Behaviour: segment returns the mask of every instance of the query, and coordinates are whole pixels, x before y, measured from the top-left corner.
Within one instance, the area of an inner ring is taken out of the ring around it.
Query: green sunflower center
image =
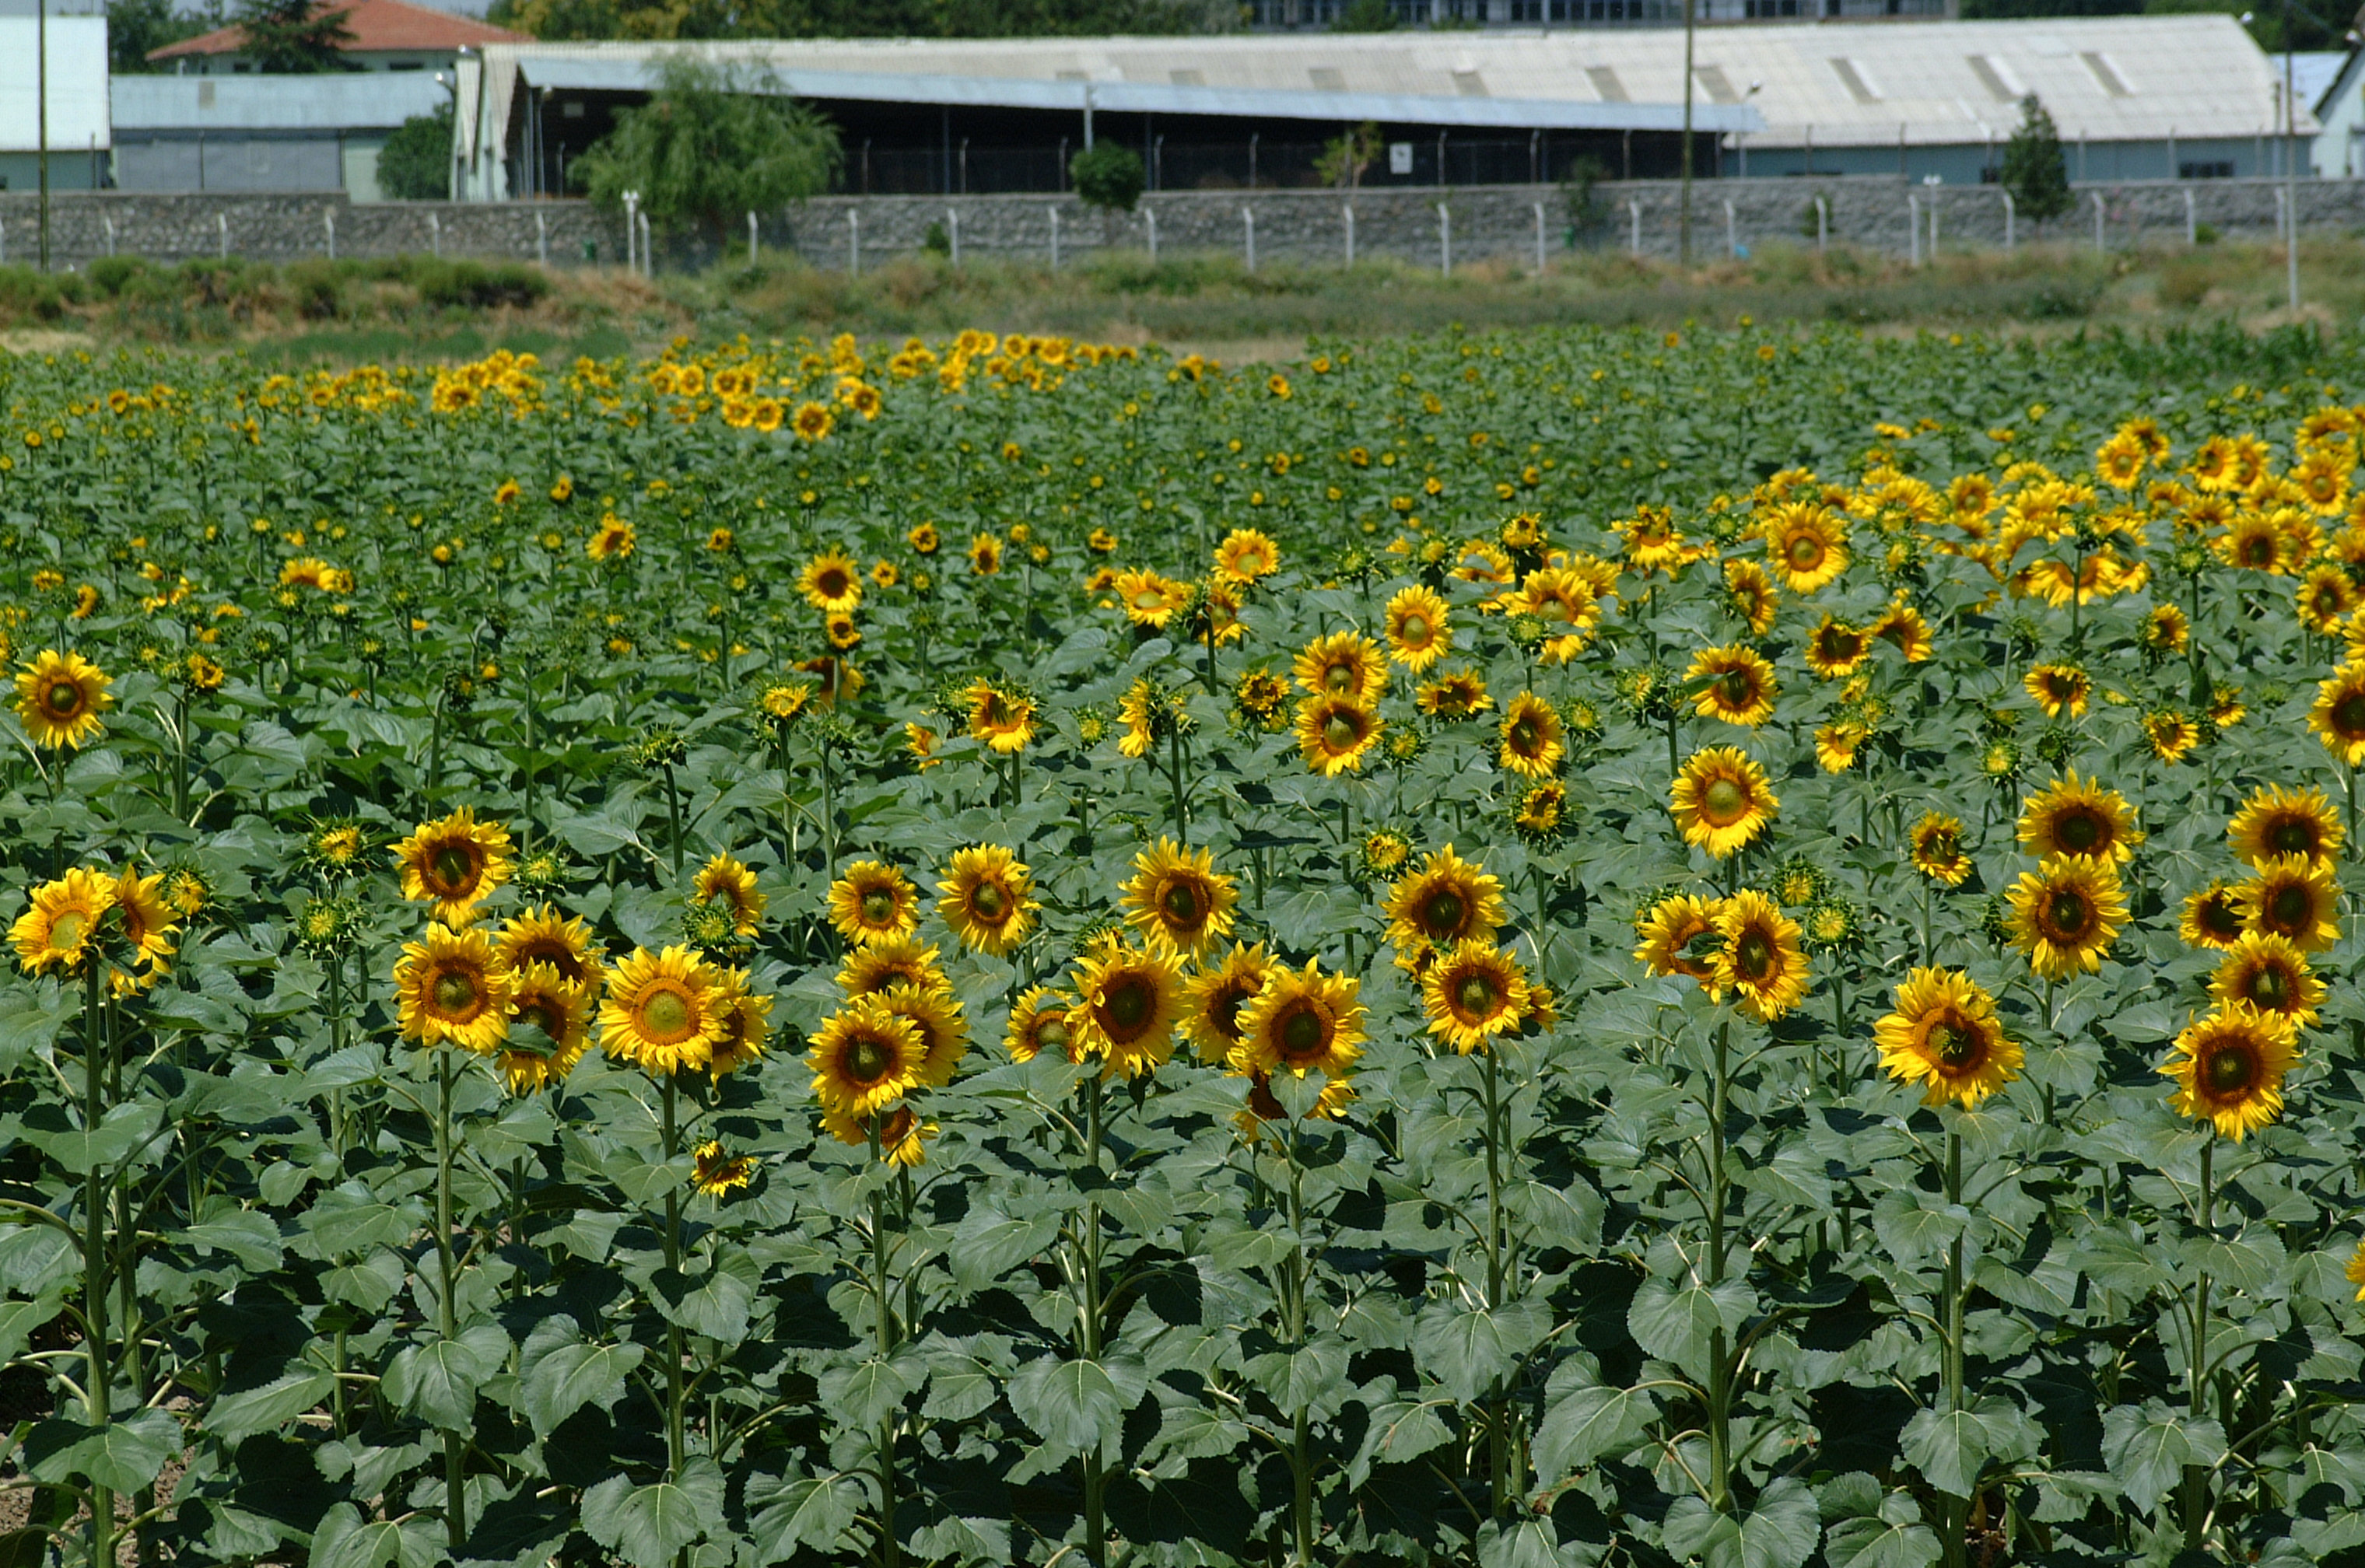
[[[672,1040],[683,1037],[691,1033],[692,1013],[689,999],[678,991],[668,989],[656,993],[644,1005],[643,1017],[650,1031],[662,1039]]]
[[[1155,1008],[1155,990],[1147,980],[1128,976],[1105,993],[1104,1007],[1108,1020],[1128,1036],[1143,1029],[1153,1015]]]
[[[1414,611],[1405,617],[1399,628],[1399,639],[1408,646],[1418,647],[1425,645],[1431,636],[1432,625],[1425,615]]]
[[[464,889],[472,879],[475,867],[474,857],[466,847],[459,845],[446,845],[434,850],[430,858],[430,867],[435,881],[443,887],[454,890]]]
[[[1801,570],[1810,569],[1820,563],[1824,554],[1824,548],[1821,541],[1811,534],[1800,534],[1793,537],[1788,543],[1785,554],[1791,566]]]
[[[2266,835],[2268,845],[2280,855],[2312,855],[2315,848],[2315,835],[2310,823],[2303,819],[2292,818],[2280,821],[2272,825]]]
[[[1777,950],[1770,935],[1760,928],[1752,927],[1743,933],[1735,944],[1733,963],[1736,973],[1743,979],[1753,983],[1761,983],[1773,976],[1777,960]]]
[[[1702,814],[1712,823],[1719,826],[1729,825],[1743,817],[1748,806],[1748,795],[1739,781],[1727,778],[1718,778],[1710,782],[1702,793]]]
[[[891,1062],[892,1054],[886,1043],[873,1036],[867,1035],[856,1037],[845,1054],[843,1063],[847,1075],[855,1082],[865,1085],[874,1084],[884,1077]]]
[[[1328,1030],[1323,1018],[1309,1005],[1301,1004],[1292,1010],[1279,1025],[1277,1035],[1283,1057],[1292,1060],[1303,1060],[1319,1055],[1328,1044]]]
[[[859,901],[859,906],[864,924],[873,926],[883,926],[891,923],[895,911],[895,901],[891,891],[885,889],[875,888],[863,891]]]
[[[1361,727],[1350,717],[1342,713],[1334,713],[1325,722],[1322,734],[1327,746],[1333,751],[1343,751],[1352,746],[1361,737]]]
[[[2259,969],[2250,979],[2248,989],[2250,999],[2259,1005],[2272,1010],[2280,1010],[2287,1003],[2292,990],[2290,978],[2280,965],[2269,964]]]
[[[477,1005],[480,994],[475,976],[465,970],[446,969],[439,972],[432,982],[432,994],[438,1011],[449,1014],[466,1013]]]
[[[1354,689],[1358,686],[1356,672],[1351,664],[1343,661],[1331,664],[1322,670],[1321,686],[1326,692],[1335,695],[1342,695]]]
[[[81,688],[70,679],[52,682],[44,695],[44,704],[50,713],[58,718],[72,717],[80,711],[84,700]]]
[[[1523,755],[1531,755],[1539,750],[1539,727],[1532,718],[1523,717],[1514,722],[1512,729],[1512,738],[1515,750]]]
[[[2332,709],[2333,724],[2337,732],[2347,737],[2365,737],[2365,692],[2352,692],[2342,697]]]
[[[1062,1017],[1055,1014],[1038,1023],[1036,1031],[1036,1039],[1038,1049],[1066,1054],[1070,1039],[1070,1032]]]
[[[555,1041],[560,1031],[559,1022],[553,1009],[544,1002],[533,1001],[521,1006],[517,1015],[520,1022],[538,1031],[547,1038]]]
[[[2056,833],[2057,843],[2074,854],[2086,855],[2103,843],[2108,836],[2107,828],[2097,814],[2084,811],[2075,811],[2065,815],[2058,823]]]
[[[2048,924],[2061,937],[2075,940],[2082,936],[2090,927],[2092,918],[2090,905],[2083,894],[2072,890],[2057,890],[2051,894],[2046,908]]]
[[[1750,706],[1755,699],[1754,678],[1745,670],[1734,669],[1724,674],[1716,683],[1716,690],[1723,705],[1733,710]]]
[[[80,943],[88,928],[88,917],[83,911],[75,910],[62,914],[51,924],[49,945],[54,949],[71,949]]]
[[[1421,923],[1432,939],[1459,935],[1468,912],[1467,902],[1459,893],[1451,890],[1439,890],[1429,895],[1421,906]]]
[[[1010,900],[999,885],[990,881],[979,883],[970,895],[970,905],[974,914],[990,923],[998,922],[1003,918],[1010,906]]]
[[[2285,929],[2295,929],[2307,921],[2313,912],[2312,899],[2304,886],[2293,882],[2275,889],[2268,900],[2268,912],[2273,924]]]
[[[1197,890],[1190,882],[1177,881],[1167,889],[1160,902],[1163,912],[1169,920],[1178,926],[1187,928],[1194,926],[1204,918],[1204,909]]]
[[[2236,1093],[2250,1086],[2258,1077],[2259,1066],[2251,1050],[2245,1046],[2226,1044],[2211,1050],[2202,1063],[2202,1074],[2209,1089],[2221,1096]]]

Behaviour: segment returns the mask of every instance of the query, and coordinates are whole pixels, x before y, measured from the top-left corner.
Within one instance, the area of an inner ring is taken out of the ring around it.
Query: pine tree
[[[2001,185],[2011,196],[2019,214],[2038,224],[2068,212],[2073,204],[2068,175],[2066,157],[2054,120],[2033,93],[2022,100],[2023,118],[2006,146],[1999,176]]]

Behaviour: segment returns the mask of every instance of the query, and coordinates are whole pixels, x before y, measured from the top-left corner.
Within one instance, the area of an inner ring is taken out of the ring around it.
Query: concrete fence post
[[[1050,248],[1050,269],[1057,272],[1060,265],[1060,218],[1059,209],[1054,207],[1048,208]]]
[[[1355,210],[1351,203],[1342,207],[1344,246],[1344,264],[1351,269],[1355,263],[1356,230]]]
[[[746,215],[749,252],[748,261],[751,267],[759,260],[760,243],[760,233],[759,221],[756,211],[750,210]]]
[[[850,207],[846,213],[848,227],[848,271],[850,276],[858,275],[860,268],[860,230],[858,214]]]
[[[1639,198],[1630,198],[1628,203],[1631,223],[1630,251],[1631,255],[1639,259],[1642,253],[1642,215]]]
[[[1535,225],[1536,269],[1540,275],[1545,271],[1547,260],[1544,206],[1541,201],[1532,204]]]
[[[426,215],[431,237],[431,254],[440,258],[441,252],[441,224],[439,215],[431,212]]]
[[[1251,274],[1256,269],[1255,223],[1253,210],[1243,206],[1241,212],[1244,228],[1244,252],[1246,271]]]
[[[1159,248],[1156,213],[1154,208],[1144,206],[1143,212],[1146,228],[1149,258],[1153,267],[1157,263]]]
[[[1728,198],[1723,201],[1728,254],[1729,259],[1738,259],[1737,221],[1735,204],[1732,199]]]
[[[1439,221],[1441,274],[1450,277],[1452,270],[1452,242],[1450,208],[1446,203],[1439,202],[1436,207]]]
[[[2004,248],[2008,252],[2015,247],[2016,205],[2011,192],[1998,187],[2002,200],[2004,215]]]
[[[947,208],[948,248],[950,263],[958,271],[961,265],[959,215],[958,208]]]
[[[639,252],[642,274],[645,278],[653,280],[654,267],[651,223],[647,214],[644,210],[638,217]]]
[[[1922,233],[1919,196],[1909,192],[1909,264],[1918,267],[1922,263],[1921,243]]]
[[[1929,256],[1932,261],[1935,262],[1939,251],[1940,221],[1939,200],[1933,192],[1930,199],[1929,217]]]
[[[229,255],[229,240],[227,214],[222,212],[217,212],[218,229],[219,256],[225,261]]]
[[[2194,193],[2191,186],[2186,186],[2181,191],[2185,218],[2185,239],[2189,248],[2197,246],[2197,218]]]
[[[544,215],[538,211],[535,215],[536,228],[536,252],[538,263],[547,268],[549,263],[548,234]]]
[[[2095,248],[2098,253],[2106,252],[2105,208],[2104,199],[2100,192],[2090,194],[2094,216]]]
[[[2280,186],[2275,189],[2276,207],[2275,235],[2280,240],[2288,238],[2288,211],[2287,192]]]
[[[622,196],[624,207],[626,251],[624,261],[628,272],[637,273],[637,212],[638,192],[627,189]]]
[[[112,217],[107,215],[101,215],[105,237],[106,254],[109,257],[116,255],[117,246],[116,228]]]
[[[1817,218],[1817,246],[1819,252],[1828,251],[1829,205],[1826,198],[1819,195],[1813,198]]]
[[[324,226],[327,260],[333,262],[336,258],[336,235],[334,208],[324,208],[322,214]]]

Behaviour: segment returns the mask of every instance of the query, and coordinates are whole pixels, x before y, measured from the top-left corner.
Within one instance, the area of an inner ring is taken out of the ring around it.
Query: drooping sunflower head
[[[1735,644],[1696,652],[1685,675],[1695,710],[1700,716],[1754,728],[1772,716],[1777,686],[1773,666],[1747,644]]]
[[[2345,766],[2355,769],[2365,759],[2365,659],[2353,658],[2338,666],[2320,686],[2308,722],[2327,750]]]
[[[2339,635],[2342,622],[2359,603],[2359,591],[2342,567],[2328,564],[2310,569],[2298,587],[2295,602],[2300,622],[2311,631],[2325,636]]]
[[[1450,845],[1426,857],[1418,868],[1392,884],[1383,902],[1389,942],[1406,956],[1427,948],[1448,949],[1473,939],[1491,944],[1506,915],[1500,880],[1475,862],[1463,860]]]
[[[2024,688],[2048,718],[2079,717],[2087,711],[2091,690],[2091,678],[2080,666],[2057,662],[2038,665],[2031,668],[2023,679]]]
[[[1185,955],[1195,955],[1231,931],[1238,895],[1232,878],[1215,870],[1209,849],[1187,850],[1168,838],[1160,838],[1155,846],[1136,855],[1136,875],[1122,887],[1127,922],[1143,931],[1152,942]]]
[[[1104,1059],[1104,1076],[1141,1077],[1165,1062],[1171,1055],[1173,1030],[1179,1015],[1182,983],[1179,959],[1155,947],[1135,947],[1112,940],[1102,942],[1079,962],[1076,987],[1082,1001],[1074,1017],[1090,1048]]]
[[[828,918],[850,945],[862,946],[909,935],[916,926],[919,906],[918,890],[900,870],[880,861],[866,860],[854,862],[828,890]]]
[[[168,972],[174,947],[172,938],[179,924],[177,913],[165,899],[163,873],[143,876],[128,868],[115,877],[115,905],[128,953],[110,976],[118,994],[147,988]]]
[[[920,1084],[925,1052],[919,1031],[910,1020],[890,1010],[880,996],[869,995],[855,998],[824,1022],[805,1058],[813,1071],[813,1089],[826,1112],[862,1119],[891,1106]]]
[[[463,806],[437,822],[422,824],[397,846],[397,858],[404,898],[416,902],[432,902],[434,919],[447,925],[462,925],[473,919],[476,905],[509,879],[511,871],[510,835],[501,823],[477,822],[471,807]]]
[[[1714,858],[1724,858],[1754,841],[1768,826],[1779,805],[1761,765],[1733,747],[1711,747],[1694,754],[1670,786],[1673,813],[1687,843],[1699,846]]]
[[[718,971],[686,947],[669,946],[656,954],[638,947],[610,972],[600,1014],[600,1047],[606,1054],[661,1078],[685,1070],[706,1070],[724,1028],[717,989]]]
[[[1840,679],[1852,676],[1862,666],[1870,650],[1870,637],[1861,629],[1850,627],[1827,611],[1807,640],[1803,656],[1810,670],[1824,679]]]
[[[922,1083],[939,1087],[950,1082],[968,1047],[968,1027],[965,1013],[948,987],[942,985],[918,986],[898,983],[875,993],[889,1012],[911,1023],[922,1046],[919,1077]]]
[[[28,735],[36,745],[54,748],[79,748],[104,728],[99,714],[113,703],[110,678],[79,654],[50,649],[42,651],[17,674],[16,711]]]
[[[766,1053],[773,997],[749,990],[749,977],[744,969],[721,970],[714,989],[713,1003],[720,1021],[718,1035],[710,1053],[709,1071],[717,1079],[760,1060]]]
[[[2037,870],[2024,873],[2009,893],[2009,935],[2041,977],[2057,980],[2078,971],[2093,972],[2128,916],[2128,907],[2113,862],[2082,856],[2059,856],[2043,861]]]
[[[504,924],[495,941],[504,961],[520,973],[537,964],[549,967],[566,983],[597,985],[605,976],[605,956],[588,926],[580,917],[566,918],[553,905],[545,904],[525,910]]]
[[[965,946],[996,956],[1005,955],[1025,938],[1034,924],[1036,907],[1030,868],[1004,846],[985,845],[957,850],[938,884],[937,914]]]
[[[981,679],[970,684],[963,694],[969,704],[969,734],[998,755],[1008,756],[1023,750],[1033,740],[1036,727],[1034,701],[1024,694]]]
[[[2145,736],[2154,755],[2164,762],[2173,764],[2179,762],[2202,742],[2202,728],[2180,708],[2168,707],[2146,711],[2142,721]]]
[[[925,986],[948,984],[938,967],[939,950],[909,933],[883,937],[848,951],[835,980],[848,997],[877,992],[897,984]]]
[[[2257,875],[2236,890],[2247,929],[2285,937],[2303,952],[2323,951],[2337,942],[2339,890],[2329,865],[2295,855],[2269,859],[2257,867]]]
[[[2179,925],[2179,935],[2188,946],[2218,950],[2230,949],[2241,936],[2247,926],[2237,885],[2221,877],[2185,898]]]
[[[1384,725],[1375,709],[1363,700],[1351,695],[1310,697],[1300,702],[1295,729],[1301,753],[1309,769],[1328,778],[1361,767],[1363,758],[1380,741]]]
[[[2341,848],[2346,834],[2343,824],[2321,789],[2288,790],[2279,785],[2265,787],[2253,793],[2229,824],[2229,838],[2236,857],[2256,868],[2271,859],[2295,856],[2315,862],[2330,862]]]
[[[1743,1007],[1762,1022],[1769,1022],[1796,1006],[1804,993],[1808,974],[1807,961],[1799,946],[1801,930],[1772,899],[1754,890],[1744,890],[1723,901],[1716,920],[1717,945],[1711,972],[1705,983],[1712,999],[1721,1000],[1726,991],[1732,991]]]
[[[1756,561],[1734,558],[1724,563],[1726,608],[1746,624],[1753,633],[1762,636],[1771,630],[1778,610],[1779,595],[1770,577]]]
[[[731,1154],[720,1140],[706,1140],[695,1149],[693,1159],[692,1186],[702,1195],[720,1199],[735,1191],[745,1190],[751,1184],[757,1164],[752,1157]]]
[[[2091,779],[2081,780],[2074,768],[2034,796],[2025,803],[2017,832],[2023,851],[2035,857],[2080,857],[2123,865],[2145,837],[2135,826],[2135,812],[2123,796]]]
[[[1044,986],[1031,987],[1013,1004],[1004,1038],[1012,1060],[1025,1062],[1047,1053],[1074,1063],[1082,1060],[1082,1036],[1071,1025],[1070,1017],[1076,1004],[1073,995]]]
[[[510,1026],[497,1063],[511,1094],[528,1095],[566,1080],[588,1050],[592,1015],[591,986],[581,981],[570,981],[548,964],[536,962],[511,968],[515,981]]]
[[[1470,719],[1492,705],[1483,676],[1474,669],[1445,671],[1423,683],[1416,695],[1416,704],[1421,712],[1432,718],[1452,721]]]
[[[1429,1029],[1463,1055],[1488,1048],[1493,1036],[1518,1030],[1525,1016],[1530,989],[1523,970],[1509,953],[1486,939],[1470,939],[1443,951],[1422,978],[1422,999]]]
[[[801,570],[797,585],[800,592],[813,607],[826,615],[851,613],[862,599],[862,577],[858,563],[846,553],[832,548],[813,559]]]
[[[1929,623],[1920,610],[1910,604],[1900,602],[1893,604],[1868,629],[1867,635],[1871,640],[1887,642],[1897,647],[1909,664],[1929,660],[1935,649]]]
[[[2222,1007],[2236,1002],[2246,1002],[2262,1012],[2282,1015],[2299,1028],[2315,1025],[2327,988],[2313,975],[2305,956],[2283,936],[2247,931],[2227,950],[2212,980],[2211,994]]]
[[[2264,1013],[2247,1002],[2236,1002],[2191,1023],[2178,1036],[2171,1057],[2157,1070],[2177,1082],[2170,1106],[2180,1114],[2212,1122],[2218,1133],[2237,1142],[2280,1117],[2283,1103],[2281,1081],[2298,1059],[2292,1023],[2279,1014]]]
[[[18,952],[20,965],[28,974],[79,974],[98,954],[103,935],[102,926],[115,909],[117,880],[106,873],[78,867],[34,890],[28,908],[11,925],[11,938]]]
[[[1917,871],[1928,879],[1953,888],[1965,880],[1971,868],[1971,858],[1962,845],[1963,823],[1952,815],[1933,811],[1924,813],[1911,832],[1911,858]]]
[[[729,855],[718,852],[696,873],[692,892],[693,902],[719,908],[728,913],[734,934],[744,938],[756,936],[769,900],[758,888],[754,871]]]
[[[1703,942],[1697,950],[1694,945],[1713,935],[1723,900],[1677,893],[1659,899],[1637,921],[1638,944],[1633,956],[1653,976],[1684,975],[1705,982],[1713,972],[1714,954]]]
[[[1225,1066],[1243,1037],[1241,1012],[1279,969],[1261,944],[1247,946],[1236,942],[1222,961],[1203,969],[1184,984],[1181,1026],[1194,1044],[1201,1060],[1210,1066]]]
[[[405,945],[394,973],[400,1035],[428,1047],[448,1045],[490,1056],[500,1047],[508,1029],[517,980],[483,930],[454,930],[439,923],[431,923],[420,941]]]
[[[1565,729],[1560,714],[1548,700],[1524,689],[1508,702],[1499,731],[1498,766],[1512,773],[1525,778],[1543,778],[1556,772],[1566,756]]]
[[[1532,843],[1548,844],[1557,839],[1568,826],[1568,793],[1565,786],[1556,779],[1545,779],[1528,788],[1512,806],[1511,820],[1515,830]]]
[[[1426,669],[1446,652],[1452,642],[1445,600],[1432,589],[1420,586],[1405,587],[1390,599],[1383,621],[1389,658],[1416,673]]]
[[[1363,1009],[1358,999],[1361,985],[1354,978],[1323,972],[1310,960],[1302,971],[1276,964],[1257,993],[1239,1010],[1239,1041],[1228,1058],[1233,1071],[1252,1076],[1289,1072],[1300,1078],[1316,1071],[1335,1081],[1346,1081],[1362,1053]]]
[[[1895,991],[1895,1010],[1876,1024],[1875,1036],[1882,1068],[1900,1082],[1922,1088],[1925,1104],[1935,1107],[1952,1099],[1968,1111],[2018,1076],[2024,1058],[2022,1047],[2004,1035],[1991,995],[1962,971],[1916,967]]]

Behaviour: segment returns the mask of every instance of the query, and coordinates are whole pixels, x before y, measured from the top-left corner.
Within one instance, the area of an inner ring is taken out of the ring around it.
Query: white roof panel
[[[266,129],[388,129],[413,117],[431,114],[448,101],[448,89],[425,72],[355,72],[297,75],[225,75],[138,74],[115,76],[111,84],[114,124],[126,130]]]

